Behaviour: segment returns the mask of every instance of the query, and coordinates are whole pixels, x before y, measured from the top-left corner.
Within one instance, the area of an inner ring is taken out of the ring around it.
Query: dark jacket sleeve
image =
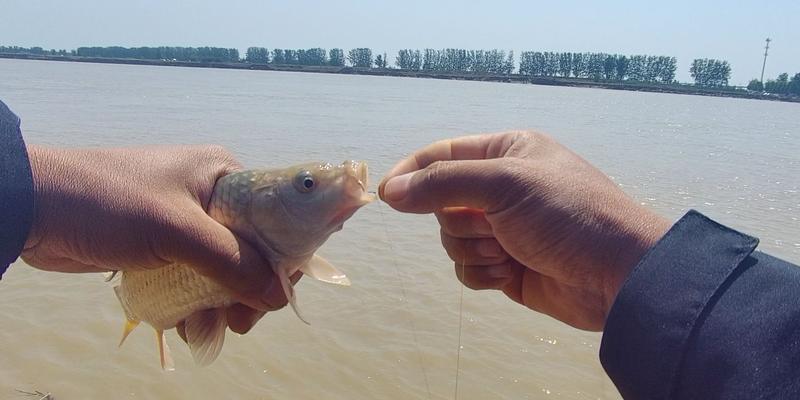
[[[623,286],[608,316],[601,345],[600,358],[606,371],[625,399],[800,399],[800,267],[755,251],[757,240],[716,223],[692,210],[672,227],[662,240],[644,257]]]
[[[6,270],[9,264],[15,261],[21,253],[32,223],[34,211],[33,196],[33,183],[31,170],[26,148],[21,135],[19,118],[11,112],[5,104],[0,101],[0,278]]]

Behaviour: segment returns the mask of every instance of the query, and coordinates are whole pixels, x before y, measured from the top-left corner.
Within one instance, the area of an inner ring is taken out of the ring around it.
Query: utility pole
[[[764,59],[762,67],[761,79],[760,80],[763,88],[764,80],[764,74],[767,57],[768,56],[769,44],[772,40],[770,38],[766,38],[766,44],[765,48]]]

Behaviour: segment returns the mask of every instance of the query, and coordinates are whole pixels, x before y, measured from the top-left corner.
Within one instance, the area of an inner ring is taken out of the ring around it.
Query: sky
[[[409,0],[385,2],[377,1],[161,0],[0,0],[0,45],[35,46],[71,49],[81,46],[215,46],[244,49],[250,46],[273,48],[343,48],[368,47],[379,53],[387,52],[391,62],[398,49],[450,48],[514,50],[517,55],[524,50],[549,51],[596,52],[676,56],[678,60],[677,80],[690,81],[689,66],[693,58],[715,58],[728,60],[732,67],[732,84],[745,85],[749,80],[760,76],[766,36],[772,38],[765,76],[770,79],[785,71],[792,75],[800,71],[800,0],[725,1],[681,0],[652,2],[644,0],[560,1],[465,0],[461,1]]]

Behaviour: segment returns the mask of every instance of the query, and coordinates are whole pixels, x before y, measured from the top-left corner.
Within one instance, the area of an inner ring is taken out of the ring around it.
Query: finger
[[[465,239],[453,237],[442,231],[441,234],[441,241],[449,257],[457,263],[461,263],[469,265],[490,265],[499,264],[509,259],[509,256],[496,239],[490,238]]]
[[[434,163],[421,170],[391,178],[386,182],[382,192],[382,199],[398,211],[417,213],[427,213],[447,207],[466,207],[485,210],[489,213],[501,208],[503,199],[508,197],[510,191],[517,190],[523,176],[529,175],[529,171],[523,171],[524,166],[515,159],[493,159],[489,160],[442,161]]]
[[[458,279],[467,287],[474,290],[481,290],[494,289],[501,290],[513,283],[514,278],[519,275],[519,271],[523,268],[519,265],[511,262],[502,263],[487,266],[475,265],[463,265],[456,263],[454,268]]]
[[[257,310],[240,303],[237,303],[227,308],[226,312],[228,325],[232,331],[240,334],[244,334],[250,331],[255,324],[268,312]],[[277,310],[284,307],[288,302],[282,290],[274,290],[274,298],[268,301],[273,308],[267,311]],[[298,271],[289,278],[293,286],[302,277],[302,273]]]
[[[280,291],[280,284],[271,267],[255,248],[210,217],[200,207],[194,207],[193,218],[188,218],[187,226],[178,226],[174,234],[175,238],[169,242],[174,246],[166,250],[171,259],[189,264],[203,275],[212,279],[230,291],[234,299],[255,309],[266,311],[275,309],[275,290]]]
[[[385,183],[388,179],[424,168],[437,161],[468,160],[477,160],[501,157],[503,152],[511,145],[512,134],[505,133],[503,134],[488,134],[468,136],[438,141],[427,146],[401,161],[385,176],[380,186],[381,192]]]
[[[22,258],[25,263],[35,268],[45,271],[72,273],[96,273],[109,272],[110,270],[106,268],[102,268],[63,257],[55,257],[43,256],[29,250],[25,250],[22,255]]]
[[[273,311],[278,310],[284,307],[288,304],[288,300],[276,276],[275,283],[264,298],[264,301],[267,306],[266,311]],[[288,278],[293,286],[300,280],[303,275],[303,272],[298,271]]]
[[[267,312],[254,309],[245,305],[240,303],[236,303],[226,309],[227,322],[230,329],[235,332],[241,334],[247,333]]]
[[[241,303],[236,303],[226,308],[226,318],[228,326],[232,331],[241,334],[245,334],[269,311],[275,311],[285,306],[286,302],[284,295],[283,305],[270,306],[273,307],[267,311],[257,310]],[[187,340],[185,330],[185,321],[180,321],[176,326],[176,330],[180,337],[186,342]],[[291,284],[295,285],[303,275],[300,271],[289,277]],[[275,301],[276,304],[280,304],[280,301]]]
[[[441,227],[444,232],[451,236],[462,238],[482,238],[493,237],[493,230],[491,225],[486,218],[485,211],[462,207],[449,207],[434,212]]]

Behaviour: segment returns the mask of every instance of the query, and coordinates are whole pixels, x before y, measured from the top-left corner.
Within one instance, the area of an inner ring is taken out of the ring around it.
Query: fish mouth
[[[360,161],[350,160],[344,162],[343,165],[348,172],[349,175],[357,180],[358,185],[361,187],[362,191],[367,192],[368,176],[368,167],[366,162]]]
[[[341,208],[331,220],[331,225],[338,226],[341,230],[341,225],[355,213],[359,208],[377,199],[375,195],[367,191],[368,177],[368,167],[366,162],[361,161],[349,160],[342,163],[341,167],[345,170],[350,182],[350,194],[345,206]]]

